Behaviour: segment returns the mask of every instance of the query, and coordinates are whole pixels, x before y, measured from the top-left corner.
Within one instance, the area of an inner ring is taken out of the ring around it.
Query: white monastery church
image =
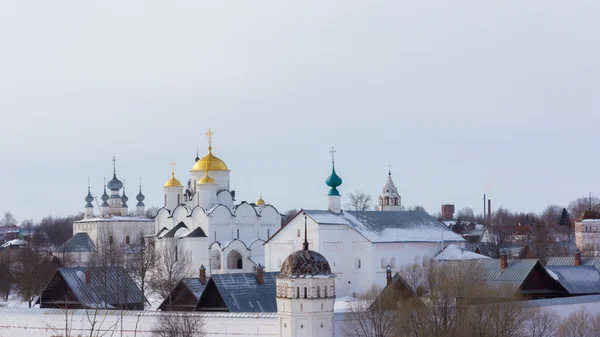
[[[345,211],[341,209],[341,196],[337,188],[342,185],[342,180],[336,173],[334,160],[332,172],[326,182],[330,190],[328,194],[328,208],[323,210],[302,210],[266,242],[266,271],[277,271],[288,255],[299,249],[302,244],[301,234],[306,216],[308,243],[329,261],[332,271],[336,276],[336,292],[338,296],[356,296],[375,285],[384,287],[386,282],[386,269],[390,268],[394,273],[406,265],[427,263],[447,245],[454,244],[464,248],[464,239],[450,230],[441,222],[424,212],[408,211],[400,211],[400,197],[389,173],[387,182],[379,199],[378,211]]]
[[[252,272],[258,264],[265,265],[264,254],[264,242],[281,227],[281,216],[277,209],[260,198],[254,203],[243,202],[235,204],[235,192],[230,185],[230,171],[225,162],[212,154],[212,138],[213,132],[209,129],[207,133],[208,139],[208,154],[202,158],[197,157],[194,165],[190,171],[190,176],[184,187],[175,177],[174,162],[171,177],[164,185],[164,202],[155,219],[155,231],[159,247],[164,247],[174,244],[182,246],[189,254],[191,261],[191,269],[195,275],[201,266],[205,266],[207,274],[216,273]]]

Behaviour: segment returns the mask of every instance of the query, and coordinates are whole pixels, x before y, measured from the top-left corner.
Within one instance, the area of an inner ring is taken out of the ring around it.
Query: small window
[[[143,237],[140,238],[141,245],[145,245],[145,238]]]
[[[270,237],[270,229],[267,229],[267,239],[271,238]]]
[[[130,237],[128,236],[126,236],[125,241],[126,244],[130,244]]]
[[[320,290],[320,286],[317,286],[316,291],[317,289],[317,298],[320,298],[321,297]]]
[[[240,235],[240,231],[241,230],[237,229],[237,239],[239,239]]]
[[[304,287],[304,296],[302,297],[307,298],[308,297],[307,294],[308,294],[307,287]]]
[[[300,237],[301,236],[301,232],[300,229],[297,229],[297,237]]]
[[[324,288],[324,296],[327,297],[328,297],[328,288],[327,284]]]
[[[296,292],[296,297],[299,298],[300,298],[300,287],[297,287],[296,290],[297,294]]]
[[[386,258],[382,258],[381,261],[381,268],[384,269],[387,267],[387,260]]]
[[[360,269],[361,267],[361,259],[357,259],[357,268]]]
[[[303,312],[303,304],[300,304],[300,312]],[[302,325],[301,327],[303,327]]]
[[[390,267],[392,268],[396,268],[396,258],[394,257],[393,256],[390,260]]]
[[[109,236],[109,245],[112,245],[113,243],[113,236]]]

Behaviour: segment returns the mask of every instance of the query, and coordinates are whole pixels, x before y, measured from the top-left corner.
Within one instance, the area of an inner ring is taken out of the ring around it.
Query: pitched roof
[[[575,266],[574,260],[574,256],[570,256],[568,257],[552,257],[547,261],[547,266]],[[589,257],[581,256],[581,266],[594,266],[600,273],[600,257]]]
[[[179,224],[174,227],[165,234],[160,237],[175,237],[175,234],[181,229],[189,230],[188,229],[188,227],[182,222],[179,223]]]
[[[482,255],[488,256],[495,259],[499,258],[496,249],[496,244],[491,242],[477,242],[477,247]],[[500,249],[506,251],[509,257],[518,257],[523,249],[523,246],[519,244],[512,244],[506,243],[501,246]]]
[[[263,285],[258,284],[254,273],[213,274],[209,282],[214,282],[230,313],[231,312],[277,312],[276,295],[276,276],[279,272],[265,272]],[[199,304],[204,296],[207,292],[205,291],[201,297]]]
[[[71,267],[69,268],[59,268],[57,272],[59,272],[82,305],[89,308],[113,308],[120,304],[129,304],[140,303],[142,298],[147,301],[138,287],[135,283],[129,276],[123,267],[108,267],[104,268],[100,267],[92,268]],[[86,285],[85,278],[85,270],[91,271],[91,283]],[[104,280],[106,272],[106,285]]]
[[[340,214],[333,213],[329,211],[319,210],[305,210],[304,212],[316,222],[320,225],[346,225],[352,228],[368,240],[374,243],[393,242],[439,242],[443,241],[456,242],[464,242],[465,240],[459,235],[451,231],[442,223],[425,212],[411,211],[344,211]]]
[[[181,236],[180,239],[186,238],[203,237],[207,237],[205,233],[201,227],[198,227],[192,231]]]
[[[576,266],[572,265],[570,266],[546,266],[546,268],[550,273],[550,275],[554,278],[571,294],[600,294],[600,274],[594,266]]]
[[[191,291],[196,299],[197,300],[199,299],[206,286],[207,285],[201,283],[199,278],[197,277],[195,278],[186,278],[182,280],[183,284]]]
[[[95,250],[95,246],[88,234],[89,233],[83,232],[75,233],[70,239],[65,242],[60,246],[59,245],[58,251],[63,252],[91,252]]]
[[[484,275],[490,287],[497,290],[509,289],[517,291],[539,261],[536,259],[514,259],[508,260],[508,266],[504,269],[500,269],[500,261],[496,259],[478,259],[467,262],[474,263],[476,268],[485,274]]]

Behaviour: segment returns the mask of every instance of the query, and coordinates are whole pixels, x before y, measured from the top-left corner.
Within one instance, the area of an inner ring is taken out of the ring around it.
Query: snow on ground
[[[21,299],[16,290],[13,289],[9,295],[8,301],[4,301],[3,299],[0,299],[0,308],[28,308],[28,302]],[[35,307],[40,307],[38,306],[32,306]]]
[[[439,261],[450,261],[463,260],[484,259],[489,259],[489,257],[465,250],[455,245],[448,245],[444,250],[434,257],[434,260]]]

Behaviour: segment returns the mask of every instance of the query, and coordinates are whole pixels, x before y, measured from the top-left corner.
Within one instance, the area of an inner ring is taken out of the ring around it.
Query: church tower
[[[341,213],[341,195],[337,189],[342,183],[342,179],[336,174],[335,169],[335,150],[332,146],[332,150],[330,152],[332,156],[332,172],[330,176],[326,179],[326,185],[331,188],[328,194],[328,209],[330,212],[338,214]]]
[[[217,204],[217,190],[218,186],[214,179],[208,175],[208,169],[205,170],[205,175],[201,178],[199,180],[196,187],[198,204],[200,206],[207,210],[211,208]]]
[[[306,214],[305,216],[305,240],[303,246],[303,250],[297,251],[288,256],[281,267],[280,272],[276,278],[276,297],[278,317],[278,337],[333,337],[333,326],[335,294],[335,276],[331,271],[328,261],[319,253],[309,250],[306,231]]]
[[[142,202],[145,200],[145,196],[142,194],[141,185],[141,177],[140,179],[139,192],[137,196],[136,195],[136,199],[138,202],[136,205],[136,214],[138,217],[142,217],[145,216],[145,204]]]
[[[173,160],[171,164],[172,170],[172,174],[170,179],[165,183],[163,187],[164,191],[164,207],[171,211],[173,211],[176,207],[182,203],[183,193],[183,187],[181,183],[174,177],[175,165],[176,165]]]
[[[91,194],[89,183],[89,180],[88,183],[88,193],[86,197],[85,198],[86,203],[85,208],[85,218],[93,218],[93,211],[94,206],[93,206],[92,202],[94,199],[92,195]]]
[[[110,191],[110,197],[108,202],[110,207],[109,210],[110,215],[121,215],[122,211],[122,202],[120,194],[120,189],[123,188],[123,184],[116,176],[116,159],[113,154],[113,178],[105,185]]]
[[[401,197],[398,192],[396,187],[391,177],[391,168],[388,172],[388,177],[386,183],[383,188],[382,192],[379,197],[378,208],[379,211],[401,211]]]

